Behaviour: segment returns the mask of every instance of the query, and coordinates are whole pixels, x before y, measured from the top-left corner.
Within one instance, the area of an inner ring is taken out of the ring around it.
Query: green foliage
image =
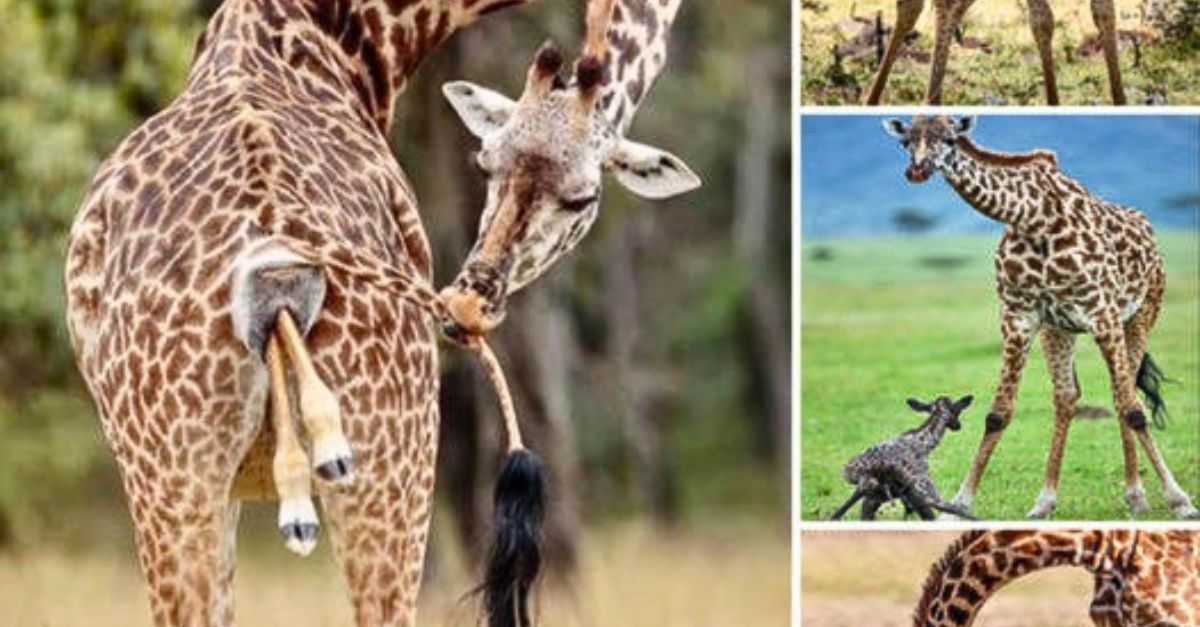
[[[945,498],[953,497],[977,449],[999,369],[999,304],[995,295],[991,263],[996,237],[965,236],[928,238],[863,240],[809,242],[803,247],[802,286],[802,516],[807,519],[827,518],[849,495],[850,487],[841,478],[841,466],[864,448],[915,426],[921,418],[904,405],[904,398],[974,393],[977,401],[963,414],[963,431],[949,434],[931,458],[931,472]],[[1200,283],[1196,231],[1159,233],[1168,268],[1168,284],[1163,312],[1150,337],[1149,350],[1177,384],[1167,385],[1164,392],[1172,417],[1166,430],[1152,433],[1181,485],[1192,495],[1200,497],[1200,399],[1195,392],[1200,384]],[[976,513],[988,519],[1022,519],[1040,488],[1053,424],[1052,390],[1039,348],[1033,349],[1024,374],[1015,415],[991,461],[976,497]],[[1055,517],[1066,520],[1120,520],[1128,516],[1123,499],[1123,466],[1117,425],[1112,418],[1074,421],[1068,439]],[[1093,340],[1079,338],[1076,360],[1084,404],[1112,408],[1107,372]],[[1160,498],[1160,485],[1143,454],[1140,467],[1155,519],[1173,519]],[[938,270],[938,259],[962,259],[954,270]],[[824,249],[821,262],[813,258],[817,248]],[[892,508],[886,517],[899,517],[900,512]]]
[[[0,129],[0,451],[7,462],[0,478],[0,517],[14,517],[23,528],[35,527],[55,504],[54,495],[67,494],[106,457],[92,407],[76,376],[63,324],[61,270],[67,232],[89,182],[100,161],[141,118],[165,104],[185,80],[192,44],[199,25],[183,1],[0,0]]]

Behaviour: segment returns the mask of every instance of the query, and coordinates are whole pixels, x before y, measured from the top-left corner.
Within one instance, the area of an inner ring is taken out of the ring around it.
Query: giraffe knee
[[[1137,431],[1145,431],[1147,424],[1147,419],[1144,411],[1138,409],[1137,409],[1124,413],[1124,418],[1127,424],[1133,429]]]
[[[985,419],[985,432],[990,434],[993,433],[998,433],[1004,430],[1008,425],[1010,418],[997,412],[990,412]]]

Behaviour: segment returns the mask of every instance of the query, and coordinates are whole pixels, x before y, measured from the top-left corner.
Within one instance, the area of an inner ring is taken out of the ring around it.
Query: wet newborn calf
[[[929,474],[928,457],[941,440],[947,429],[955,431],[960,429],[959,415],[974,399],[968,395],[956,400],[943,396],[928,404],[914,399],[907,399],[908,405],[915,411],[929,413],[929,418],[921,425],[894,438],[870,447],[851,460],[842,471],[846,481],[855,487],[854,493],[830,518],[838,520],[861,499],[862,501],[862,520],[874,520],[879,507],[894,499],[899,499],[904,503],[907,515],[914,512],[926,520],[934,519],[934,509],[967,518],[965,511],[943,502]]]

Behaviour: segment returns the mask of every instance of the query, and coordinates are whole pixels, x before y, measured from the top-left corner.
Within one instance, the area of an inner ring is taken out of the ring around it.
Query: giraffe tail
[[[526,627],[530,626],[529,595],[541,569],[542,523],[544,518],[546,489],[543,467],[535,454],[523,448],[515,448],[509,452],[496,484],[494,494],[493,535],[488,553],[483,580],[479,590],[483,595],[484,610],[488,618],[488,627]]]
[[[1161,391],[1161,387],[1164,382],[1172,382],[1148,353],[1144,354],[1136,376],[1136,385],[1142,392],[1151,411],[1152,417],[1152,423],[1156,428],[1165,429],[1168,413]]]

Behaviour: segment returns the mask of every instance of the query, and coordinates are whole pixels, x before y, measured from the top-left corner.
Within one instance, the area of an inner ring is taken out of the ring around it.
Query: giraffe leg
[[[885,53],[864,103],[868,105],[878,105],[883,92],[890,72],[905,38],[913,29],[924,7],[924,0],[897,0],[897,17],[895,26],[889,40]]]
[[[868,496],[864,499],[861,511],[861,520],[866,521],[872,521],[876,520],[878,511],[884,503],[883,499],[873,494]]]
[[[1115,10],[1113,0],[1091,0],[1091,9],[1094,23],[1098,29],[1107,67],[1111,93],[1114,103],[1118,105],[1127,104],[1120,71],[1118,51]]]
[[[951,48],[955,38],[955,32],[960,26],[966,11],[973,0],[958,0],[954,2],[944,2],[935,13],[935,44],[926,99],[927,104],[941,104],[942,98],[942,86]]]
[[[233,584],[236,556],[236,535],[240,514],[241,501],[231,500],[226,508],[225,523],[221,540],[221,549],[217,573],[216,596],[214,604],[215,625],[221,627],[231,627],[234,622],[234,589]]]
[[[1054,390],[1055,424],[1045,475],[1043,487],[1032,509],[1026,514],[1030,518],[1046,518],[1052,513],[1055,507],[1062,460],[1068,433],[1080,394],[1077,388],[1073,359],[1074,335],[1051,329],[1045,329],[1040,333],[1049,372]]]
[[[1177,516],[1188,518],[1195,517],[1199,514],[1187,495],[1181,488],[1163,459],[1148,429],[1145,411],[1136,394],[1133,372],[1122,327],[1116,312],[1105,312],[1098,320],[1095,333],[1097,343],[1109,367],[1118,415],[1135,433],[1153,467],[1163,483],[1168,505]]]
[[[1044,84],[1048,105],[1059,105],[1059,103],[1052,49],[1052,40],[1054,32],[1054,17],[1048,0],[1027,0],[1031,30],[1037,46],[1041,60]]]
[[[1125,499],[1130,512],[1135,515],[1147,512],[1150,508],[1138,470],[1137,443],[1134,431],[1126,420],[1119,420],[1125,466]],[[1136,372],[1145,354],[1148,333],[1157,317],[1158,307],[1161,297],[1161,290],[1157,296],[1149,294],[1142,308],[1126,323],[1124,331],[1131,372]]]
[[[1016,397],[1027,356],[1037,325],[1036,320],[1030,315],[1006,310],[1002,314],[1001,330],[1003,338],[1002,365],[995,396],[991,409],[985,420],[985,432],[969,472],[950,505],[970,512],[979,482],[994,450],[1013,415]]]
[[[860,489],[856,489],[849,499],[832,514],[829,520],[840,520],[856,503],[862,499],[864,495],[864,491]]]
[[[340,412],[337,399],[320,378],[313,364],[300,332],[288,310],[284,309],[277,313],[277,330],[297,381],[300,414],[312,443],[313,467],[318,475],[326,480],[341,484],[349,483],[351,476],[351,450],[342,430]]]
[[[278,526],[285,539],[287,549],[305,557],[315,548],[319,527],[316,511],[311,500],[311,484],[308,458],[300,444],[294,427],[287,384],[285,360],[277,334],[272,334],[267,343],[267,360],[270,373],[270,402],[272,426],[275,434],[276,447],[273,462],[274,480],[279,501]]]

